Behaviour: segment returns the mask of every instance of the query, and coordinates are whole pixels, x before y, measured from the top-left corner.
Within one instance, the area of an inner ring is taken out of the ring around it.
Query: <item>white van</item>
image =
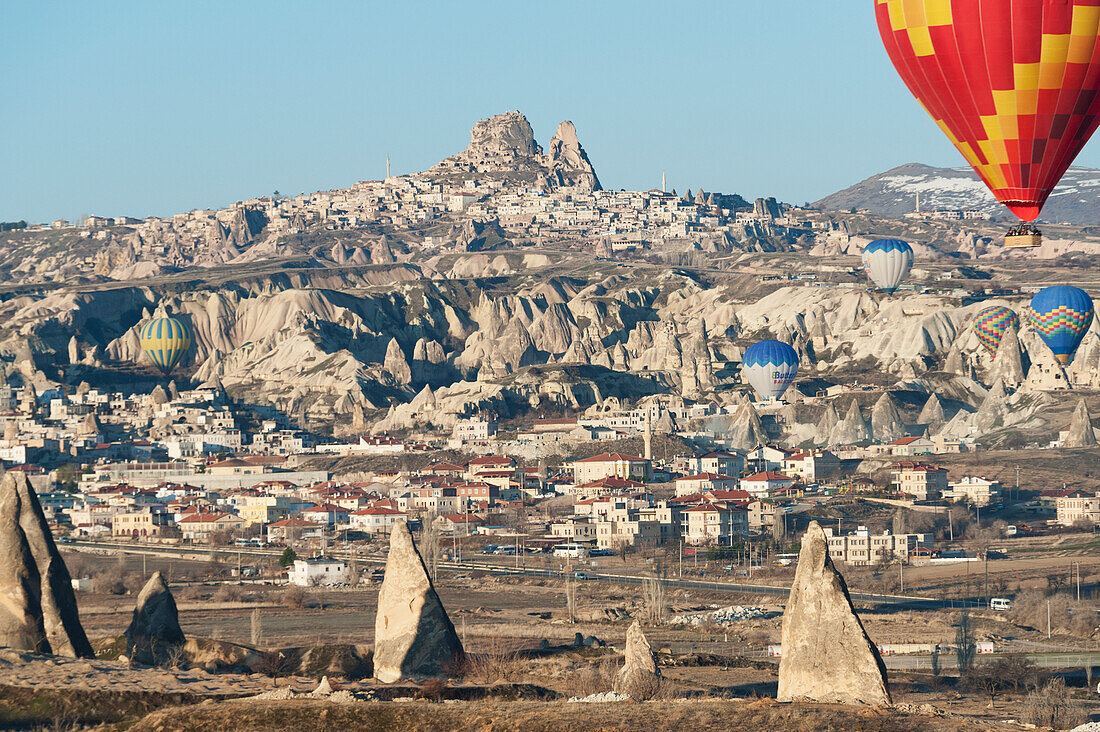
[[[990,599],[989,606],[991,610],[995,610],[1002,611],[1011,609],[1012,605],[1012,601],[1007,598],[999,598],[995,597]]]

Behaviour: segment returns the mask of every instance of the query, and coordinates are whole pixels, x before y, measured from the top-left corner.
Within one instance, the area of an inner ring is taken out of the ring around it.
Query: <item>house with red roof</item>
[[[318,505],[305,509],[300,513],[303,519],[311,522],[331,526],[348,524],[349,510],[332,503],[323,503]]]
[[[607,477],[585,483],[562,488],[564,492],[576,496],[591,497],[630,492],[644,491],[646,487],[645,483],[616,477]]]
[[[798,478],[807,483],[816,483],[820,481],[827,480],[838,473],[841,467],[840,459],[832,452],[825,450],[812,450],[793,453],[784,458],[782,472],[789,476]]]
[[[740,483],[738,478],[711,472],[704,472],[677,478],[675,482],[675,492],[677,496],[688,495],[710,491],[726,491],[736,489]]]
[[[291,518],[269,524],[267,528],[267,537],[270,542],[289,542],[301,539],[318,539],[323,538],[324,526],[314,522],[298,518]]]
[[[397,521],[402,520],[407,520],[407,513],[385,506],[376,505],[349,513],[349,523],[351,528],[360,530],[371,535],[388,535]]]
[[[945,468],[921,462],[904,461],[893,464],[891,472],[891,487],[894,491],[911,496],[917,500],[933,500],[941,498],[948,490],[948,472]]]
[[[579,485],[592,482],[607,477],[615,477],[627,480],[646,482],[652,480],[652,469],[650,461],[642,457],[620,453],[605,453],[573,461],[574,482]]]
[[[686,517],[684,542],[694,545],[716,545],[731,544],[735,538],[744,537],[748,532],[748,511],[742,506],[721,507],[713,504],[703,504],[683,510],[682,517]]]
[[[742,478],[740,482],[740,488],[756,497],[761,498],[767,497],[777,492],[791,487],[795,483],[795,479],[784,474],[772,471],[762,471]]]
[[[177,524],[184,539],[189,539],[195,541],[205,540],[213,534],[220,531],[241,531],[246,525],[246,521],[231,513],[217,512],[206,513],[195,511],[195,512],[180,514]]]
[[[928,455],[932,454],[935,450],[936,446],[934,442],[926,437],[920,436],[914,437],[902,437],[892,442],[887,445],[892,456],[899,457],[906,457]]]

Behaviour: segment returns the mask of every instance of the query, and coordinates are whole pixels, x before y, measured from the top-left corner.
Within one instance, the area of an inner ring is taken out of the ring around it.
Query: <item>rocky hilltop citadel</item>
[[[819,212],[717,192],[605,191],[571,121],[561,122],[544,151],[523,114],[512,112],[477,122],[466,149],[423,172],[355,184],[350,189],[249,200],[219,211],[198,211],[135,223],[91,217],[84,226],[5,233],[0,275],[6,282],[0,309],[0,377],[13,402],[22,392],[154,380],[141,351],[137,328],[152,315],[170,312],[187,323],[195,341],[176,378],[216,387],[245,402],[264,404],[317,434],[448,433],[469,418],[520,419],[565,411],[596,418],[641,404],[652,405],[655,429],[734,449],[775,441],[802,446],[847,445],[894,439],[917,429],[945,440],[1054,441],[1069,419],[1050,392],[1069,387],[1100,389],[1100,338],[1095,323],[1068,370],[1058,366],[1029,325],[1007,335],[995,362],[981,348],[969,325],[978,309],[995,302],[1024,312],[1031,272],[1008,269],[991,288],[989,266],[961,262],[986,247],[981,236],[933,222],[914,223],[914,288],[891,298],[870,290],[854,256],[876,232],[901,225],[861,216]],[[739,375],[742,349],[761,337],[792,343],[802,359],[800,378],[782,409],[757,409]],[[150,423],[153,436],[171,431],[170,425]]]

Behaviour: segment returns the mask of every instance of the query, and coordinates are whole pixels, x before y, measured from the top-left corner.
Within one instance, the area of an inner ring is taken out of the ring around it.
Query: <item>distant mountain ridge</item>
[[[945,168],[909,163],[878,174],[819,200],[812,206],[825,210],[863,209],[875,214],[897,216],[914,211],[919,193],[921,210],[954,209],[977,209],[988,212],[996,218],[1015,219],[992,195],[970,167]],[[1100,224],[1100,169],[1071,167],[1045,205],[1040,221],[1087,225]]]

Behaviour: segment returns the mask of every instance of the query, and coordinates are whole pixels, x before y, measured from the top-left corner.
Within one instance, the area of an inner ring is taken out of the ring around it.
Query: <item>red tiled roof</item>
[[[288,528],[299,527],[314,527],[319,528],[320,524],[296,518],[291,518],[269,524],[269,527],[284,527]]]
[[[363,516],[368,515],[405,515],[405,513],[395,509],[382,506],[374,506],[353,512],[351,515]]]
[[[646,462],[645,458],[637,456],[633,456],[621,453],[605,453],[577,460],[574,462],[583,463],[610,462]]]
[[[733,481],[737,480],[737,478],[720,474],[708,472],[699,473],[699,474],[677,478],[677,481],[684,480],[710,480]]]
[[[742,479],[742,481],[751,481],[749,482],[766,481],[792,480],[794,479],[781,473],[769,471],[765,471],[763,472],[759,472]]]

